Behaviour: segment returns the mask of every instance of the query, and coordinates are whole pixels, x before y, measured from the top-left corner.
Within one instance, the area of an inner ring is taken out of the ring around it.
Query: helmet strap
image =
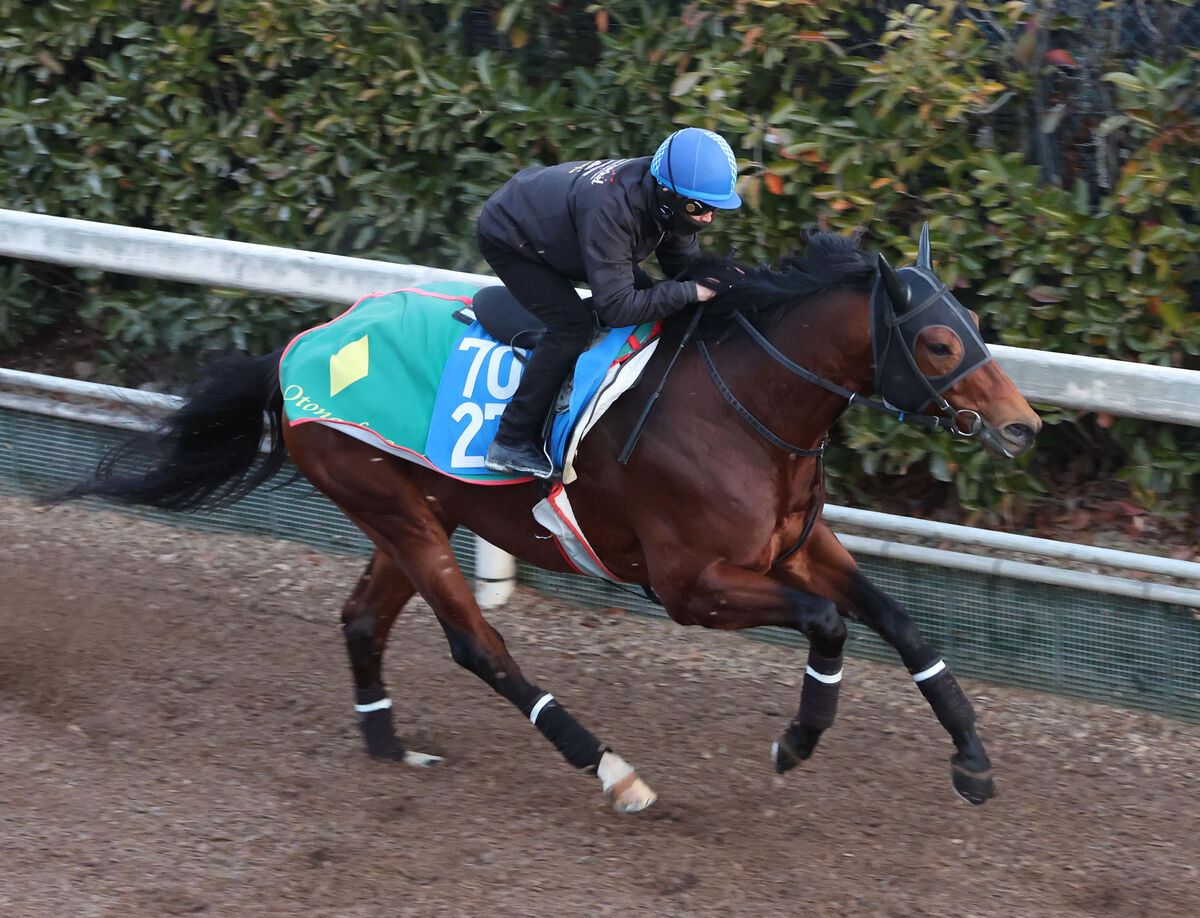
[[[665,185],[661,184],[657,184],[657,194],[658,210],[660,215],[666,218],[674,217],[676,211],[676,207],[679,200],[678,196],[669,188]]]

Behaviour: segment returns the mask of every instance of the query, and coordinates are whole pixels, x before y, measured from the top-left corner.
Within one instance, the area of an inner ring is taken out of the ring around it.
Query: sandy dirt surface
[[[782,778],[769,768],[769,745],[795,711],[804,661],[795,651],[612,612],[574,609],[523,590],[509,607],[489,614],[526,672],[632,763],[661,796],[647,813],[621,817],[608,809],[595,778],[575,773],[513,708],[452,662],[428,607],[415,602],[393,631],[388,668],[398,724],[409,745],[447,758],[429,771],[373,762],[361,751],[337,614],[363,562],[323,555],[293,544],[199,534],[75,507],[43,511],[20,499],[0,496],[0,914],[10,918],[85,918],[89,916],[599,916],[1194,916],[1200,913],[1200,728],[1153,716],[966,681],[997,771],[998,797],[979,809],[957,800],[949,784],[950,744],[903,669],[848,660],[839,719],[810,763]]]

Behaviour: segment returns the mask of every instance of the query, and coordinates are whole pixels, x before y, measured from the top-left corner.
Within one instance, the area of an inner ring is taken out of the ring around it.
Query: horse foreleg
[[[402,607],[417,592],[408,579],[383,552],[376,551],[341,612],[343,632],[355,686],[355,708],[368,754],[373,758],[401,761],[421,767],[439,761],[438,757],[407,750],[395,732],[391,707],[392,703],[382,678],[382,658],[391,628]]]
[[[772,574],[787,582],[801,583],[832,598],[842,612],[868,626],[894,647],[939,721],[952,738],[957,751],[951,760],[953,788],[965,800],[978,806],[994,795],[991,763],[975,729],[976,716],[972,706],[942,658],[921,632],[906,610],[862,575],[853,559],[828,528],[822,524],[815,527],[806,548]]]
[[[725,630],[736,630],[768,626],[788,627],[798,631],[809,639],[809,651],[799,712],[772,748],[772,759],[777,772],[784,772],[811,756],[821,734],[834,723],[842,672],[843,647],[848,632],[833,601],[808,590],[726,563],[709,564],[700,574],[688,580],[685,588],[673,592],[664,586],[668,611],[677,622]]]
[[[951,759],[953,788],[965,801],[977,805],[985,802],[995,794],[991,763],[975,728],[976,716],[972,706],[945,662],[920,631],[908,612],[856,570],[854,578],[854,588],[858,608],[867,611],[861,619],[896,649],[915,682],[939,721],[952,738],[957,750]]]

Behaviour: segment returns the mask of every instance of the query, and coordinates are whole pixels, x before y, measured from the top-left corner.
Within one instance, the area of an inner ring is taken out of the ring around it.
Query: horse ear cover
[[[878,267],[881,280],[897,315],[902,314],[911,304],[911,291],[907,284],[901,280],[897,273],[882,254],[878,254]]]
[[[929,225],[926,221],[922,228],[920,236],[917,262],[917,266],[932,271],[930,242]]]

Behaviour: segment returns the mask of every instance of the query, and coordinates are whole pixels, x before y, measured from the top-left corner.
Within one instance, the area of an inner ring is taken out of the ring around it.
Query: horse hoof
[[[444,761],[443,757],[416,752],[410,750],[403,753],[402,761],[406,764],[415,767],[425,768],[435,765]]]
[[[775,774],[783,774],[798,766],[799,760],[779,744],[779,740],[777,738],[774,743],[770,744],[770,761],[775,767]]]
[[[782,774],[799,764],[799,760],[788,751],[779,741],[772,742],[771,752],[771,756],[774,769],[778,774]]]
[[[994,796],[995,791],[991,768],[981,772],[972,772],[968,771],[957,764],[952,764],[952,779],[953,787],[957,795],[967,802],[973,805],[981,805]]]
[[[621,813],[635,813],[646,809],[656,801],[657,795],[635,772],[615,785],[606,792],[606,796],[615,811]]]
[[[773,742],[771,756],[776,773],[782,774],[790,770],[812,756],[811,746],[806,753],[796,749],[785,734],[780,740]]]
[[[640,812],[655,802],[657,795],[653,791],[620,756],[611,751],[605,751],[597,768],[597,775],[601,781],[606,798],[617,812],[626,813]]]

